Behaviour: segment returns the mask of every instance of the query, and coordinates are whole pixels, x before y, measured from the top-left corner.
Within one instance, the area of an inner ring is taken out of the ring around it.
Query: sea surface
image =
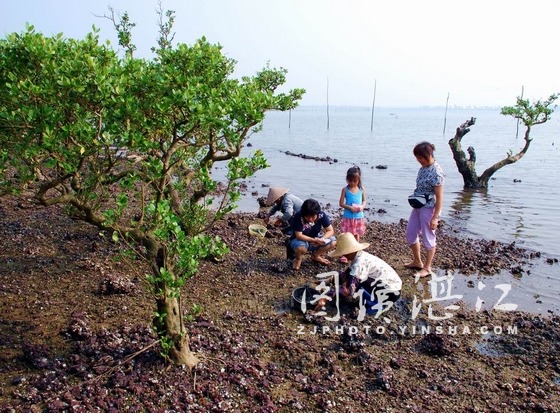
[[[560,263],[547,264],[547,260],[560,259],[560,113],[554,113],[547,123],[533,126],[530,135],[532,140],[529,150],[522,159],[499,170],[494,175],[487,190],[475,191],[464,190],[462,177],[457,170],[448,142],[454,135],[456,128],[468,119],[475,116],[476,122],[462,141],[463,150],[473,145],[477,155],[476,170],[478,175],[511,152],[516,153],[524,146],[525,127],[514,118],[501,115],[499,108],[385,108],[375,108],[372,125],[372,108],[348,107],[301,107],[289,112],[268,112],[261,129],[249,138],[245,154],[261,148],[271,167],[257,173],[248,183],[248,190],[239,203],[240,211],[258,212],[257,198],[268,194],[268,185],[290,187],[290,192],[304,199],[313,197],[323,204],[337,205],[347,169],[354,164],[360,166],[370,211],[369,220],[393,222],[408,218],[410,211],[406,198],[414,189],[419,164],[411,152],[415,144],[426,139],[436,145],[435,157],[445,173],[443,220],[458,230],[463,237],[491,239],[540,252],[542,257],[536,260],[529,272],[515,278],[509,271],[493,277],[477,276],[487,286],[462,300],[475,303],[478,295],[491,290],[496,283],[508,283],[513,287],[505,301],[519,303],[519,309],[543,314],[560,311]],[[332,157],[336,162],[323,162],[287,155],[285,151],[317,157]],[[455,289],[463,291],[468,278],[457,275],[454,281]],[[487,306],[494,298],[486,297]]]

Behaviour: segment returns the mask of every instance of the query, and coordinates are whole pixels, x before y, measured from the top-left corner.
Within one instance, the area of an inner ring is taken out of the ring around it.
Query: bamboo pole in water
[[[370,131],[373,131],[374,119],[375,102],[376,96],[376,80],[375,78],[374,87],[373,100],[372,105],[371,120]]]
[[[448,109],[449,97],[450,95],[448,91],[448,94],[446,102],[446,107],[445,111],[444,120],[443,134],[445,135],[446,125],[446,118]]]
[[[520,120],[518,117],[517,121],[516,138],[517,140],[518,136],[519,130],[519,124]],[[524,90],[524,86],[522,84],[521,99],[523,99]]]
[[[289,111],[289,130],[291,127],[291,108]]]
[[[329,81],[327,76],[327,108],[326,106],[327,114],[327,130],[329,130],[330,121],[329,118]]]

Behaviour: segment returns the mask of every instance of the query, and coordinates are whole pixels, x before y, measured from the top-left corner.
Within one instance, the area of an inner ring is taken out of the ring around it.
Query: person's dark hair
[[[303,202],[301,209],[301,216],[303,217],[307,217],[317,215],[321,212],[321,208],[319,202],[313,199],[308,199]]]
[[[425,141],[419,143],[414,147],[413,152],[414,156],[416,157],[420,157],[425,159],[429,159],[433,154],[434,150],[435,152],[435,147],[432,143]]]
[[[349,168],[346,175],[346,180],[349,181],[353,178],[357,176],[358,178],[358,186],[361,190],[362,186],[361,177],[361,170],[358,166],[354,166],[350,168]]]

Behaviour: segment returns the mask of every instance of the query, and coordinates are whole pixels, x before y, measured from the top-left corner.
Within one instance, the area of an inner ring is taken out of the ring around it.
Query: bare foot
[[[422,268],[420,271],[416,272],[414,276],[420,278],[426,277],[433,274],[432,273],[431,270],[426,269]]]
[[[301,257],[293,260],[292,265],[292,269],[297,271],[298,269],[299,271],[302,262],[302,258]]]
[[[423,264],[421,263],[411,262],[404,265],[404,267],[408,269],[420,270],[423,268]]]
[[[316,262],[325,266],[327,266],[331,264],[331,262],[325,258],[321,256],[312,254],[311,257],[312,260]]]

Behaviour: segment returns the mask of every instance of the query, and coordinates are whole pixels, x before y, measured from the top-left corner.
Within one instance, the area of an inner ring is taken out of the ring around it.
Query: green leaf
[[[241,155],[246,139],[258,130],[268,110],[295,108],[303,93],[302,88],[279,94],[277,90],[286,82],[287,70],[266,67],[254,76],[234,78],[236,61],[224,55],[221,46],[201,38],[191,45],[172,43],[174,13],[167,13],[160,23],[160,31],[154,58],[134,58],[133,30],[135,26],[125,14],[114,14],[119,44],[115,49],[108,40],[101,42],[96,28],[81,39],[69,39],[60,34],[47,37],[28,24],[24,33],[7,35],[0,43],[0,171],[17,170],[0,178],[1,188],[26,189],[38,188],[35,195],[43,204],[68,203],[74,215],[110,232],[112,241],[125,244],[155,270],[146,278],[158,306],[164,299],[178,299],[185,284],[197,271],[201,259],[227,253],[225,242],[206,234],[212,223],[234,209],[239,196],[239,183],[268,165],[262,151]],[[228,168],[224,198],[217,195],[219,184],[210,173],[220,163]],[[170,349],[174,342],[159,325],[157,332],[163,348]],[[173,315],[157,314],[159,320]],[[41,185],[28,185],[35,180]]]

